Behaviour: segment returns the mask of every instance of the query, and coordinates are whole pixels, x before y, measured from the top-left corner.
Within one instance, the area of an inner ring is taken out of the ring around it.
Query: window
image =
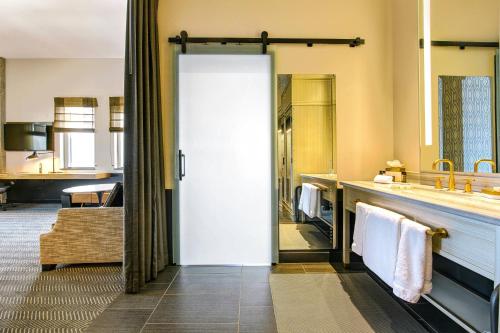
[[[95,168],[95,140],[94,136],[95,126],[95,109],[97,106],[97,99],[90,97],[56,97],[54,100],[54,131],[58,133],[60,146],[60,158],[63,168]]]
[[[124,155],[123,151],[124,147],[124,133],[122,132],[113,132],[112,143],[113,148],[112,153],[112,159],[113,167],[116,169],[123,169],[124,163]]]
[[[112,161],[114,169],[122,169],[124,165],[124,155],[123,151],[124,147],[124,132],[123,134],[124,126],[124,98],[119,96],[117,97],[109,97],[110,115],[110,119],[109,130],[112,135]]]
[[[94,133],[80,132],[68,132],[66,133],[59,133],[60,151],[60,159],[62,162],[63,168],[95,168],[95,150]]]

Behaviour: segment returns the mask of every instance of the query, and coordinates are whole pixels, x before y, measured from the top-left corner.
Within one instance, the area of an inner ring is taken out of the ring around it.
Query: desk
[[[103,179],[110,178],[111,174],[107,172],[71,172],[49,173],[27,173],[21,172],[19,173],[0,173],[0,180],[66,180]]]
[[[110,192],[113,188],[116,185],[112,183],[108,184],[102,184],[86,185],[67,188],[63,190],[63,192],[69,195],[77,193],[96,193],[98,198],[98,203],[100,207],[102,204],[102,197],[104,192]]]

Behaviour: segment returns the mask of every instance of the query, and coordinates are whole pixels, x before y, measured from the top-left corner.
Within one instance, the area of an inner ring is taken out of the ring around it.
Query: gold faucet
[[[489,159],[478,159],[474,164],[474,173],[476,173],[478,172],[478,168],[481,163],[488,163],[492,166],[491,167],[492,172],[495,172],[496,167],[496,163],[493,160]]]
[[[436,170],[436,166],[440,163],[448,163],[449,167],[449,186],[448,184],[449,191],[454,191],[456,183],[455,184],[454,169],[454,162],[448,159],[438,159],[433,162],[432,167],[433,170]]]

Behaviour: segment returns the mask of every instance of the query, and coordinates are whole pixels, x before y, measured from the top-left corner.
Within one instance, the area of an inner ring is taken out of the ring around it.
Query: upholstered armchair
[[[101,207],[99,208],[64,208],[59,210],[56,221],[50,232],[40,235],[40,262],[44,271],[55,268],[56,264],[101,263],[123,262],[123,207]]]

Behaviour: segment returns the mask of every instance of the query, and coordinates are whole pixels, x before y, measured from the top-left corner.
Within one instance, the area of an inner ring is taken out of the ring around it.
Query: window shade
[[[54,100],[54,132],[95,132],[95,109],[97,106],[97,99],[90,97],[56,97]]]
[[[110,123],[109,132],[122,132],[124,129],[124,97],[109,97],[110,113]]]

